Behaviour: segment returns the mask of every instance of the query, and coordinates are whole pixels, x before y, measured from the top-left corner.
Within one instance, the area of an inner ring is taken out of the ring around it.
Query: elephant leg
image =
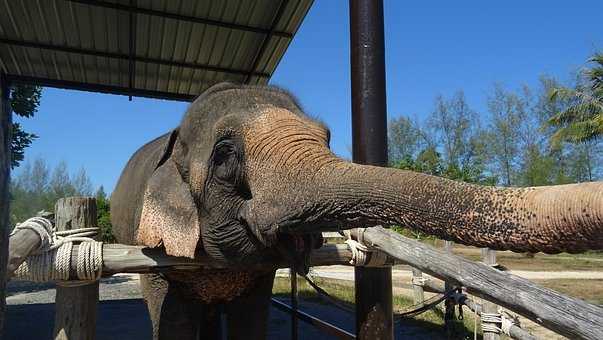
[[[261,340],[266,338],[270,303],[275,272],[274,271],[259,278],[254,288],[243,296],[237,297],[225,305],[225,309],[227,324],[227,332],[229,340],[239,340],[243,339],[256,340]]]
[[[141,287],[149,312],[153,328],[153,340],[175,339],[182,340],[198,340],[202,339],[212,340],[221,338],[219,316],[215,305],[206,305],[193,301],[183,293],[181,284],[171,282],[156,274],[141,275]]]

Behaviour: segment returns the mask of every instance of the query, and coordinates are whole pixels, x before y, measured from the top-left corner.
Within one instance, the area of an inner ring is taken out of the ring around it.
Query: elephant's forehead
[[[256,115],[242,126],[243,137],[248,147],[255,145],[277,140],[284,142],[305,141],[309,143],[318,143],[325,146],[328,142],[328,132],[326,128],[320,124],[304,116],[301,116],[286,109],[275,107],[269,107],[262,110]]]

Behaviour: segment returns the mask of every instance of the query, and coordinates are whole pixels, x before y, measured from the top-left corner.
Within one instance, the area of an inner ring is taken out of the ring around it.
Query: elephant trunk
[[[320,181],[317,185],[319,189],[312,210],[321,212],[318,219],[315,215],[307,225],[331,226],[341,228],[399,225],[467,245],[520,252],[578,252],[590,249],[603,249],[603,182],[596,182],[532,188],[505,188],[487,187],[454,181],[415,172],[340,162],[336,162],[321,170]]]

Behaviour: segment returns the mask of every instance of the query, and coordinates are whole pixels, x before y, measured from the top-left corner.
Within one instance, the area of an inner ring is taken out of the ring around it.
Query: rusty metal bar
[[[13,75],[7,75],[6,77],[12,82],[22,84],[33,85],[57,88],[106,93],[121,95],[131,95],[141,97],[189,102],[193,100],[197,97],[196,95],[184,94],[170,92],[158,91],[134,88],[135,89],[129,89],[128,87],[109,85],[84,83],[75,81],[61,80],[36,77]]]
[[[255,72],[273,36],[275,36],[275,32],[276,27],[281,19],[285,9],[289,1],[287,0],[281,0],[281,1],[275,15],[272,20],[270,30],[266,33],[258,51],[251,66],[249,74],[246,77],[244,83],[249,84],[253,76],[255,76]]]
[[[386,105],[383,4],[382,0],[350,0],[350,26],[351,78],[353,153],[353,161],[356,163],[387,166],[387,128]],[[366,268],[356,267],[355,272],[356,312],[356,333],[359,339],[393,339],[392,285],[391,268]]]
[[[260,73],[247,70],[229,68],[192,62],[178,61],[155,58],[139,56],[136,55],[132,56],[126,53],[109,52],[97,50],[61,45],[55,45],[46,43],[12,39],[5,37],[0,37],[0,44],[15,46],[26,48],[36,48],[53,51],[87,55],[129,61],[132,59],[137,62],[169,66],[211,71],[237,75],[247,75],[251,74],[257,77],[271,77],[266,73]]]
[[[325,321],[319,319],[311,315],[299,310],[295,310],[290,306],[285,303],[274,298],[272,298],[272,305],[278,309],[287,313],[291,313],[296,315],[299,319],[312,325],[316,327],[322,331],[326,334],[330,335],[339,339],[349,340],[356,339],[355,335],[340,328]]]
[[[135,13],[182,21],[209,25],[262,34],[266,34],[271,30],[263,28],[225,22],[209,19],[190,16],[144,8],[130,5],[130,6],[118,3],[95,0],[66,0],[72,2],[87,5],[117,10],[130,11]],[[272,34],[284,38],[292,38],[294,34],[285,32],[276,31]]]
[[[136,63],[135,59],[136,53],[136,14],[130,10],[128,14],[129,14],[129,61],[128,65],[129,81],[129,88],[131,91],[134,87],[135,81],[135,67]],[[137,0],[130,0],[130,6],[134,6]],[[132,101],[132,95],[129,95],[129,101]]]

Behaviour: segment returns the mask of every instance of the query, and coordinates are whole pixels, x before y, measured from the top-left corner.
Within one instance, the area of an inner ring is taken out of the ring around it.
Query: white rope
[[[481,322],[482,331],[485,332],[500,334],[502,330],[500,326],[502,323],[502,318],[500,313],[490,313],[482,312],[480,316]]]
[[[502,320],[501,325],[501,329],[503,333],[509,336],[510,336],[510,330],[512,326],[516,326],[518,327],[520,326],[519,321],[519,317],[501,309],[498,310],[501,314],[501,318]]]
[[[47,219],[40,217],[33,217],[17,225],[11,234],[11,236],[20,230],[28,229],[37,233],[41,240],[40,245],[33,254],[26,259],[15,272],[15,277],[20,279],[38,282],[59,281],[69,281],[73,247],[75,242],[79,244],[76,262],[76,272],[78,280],[91,281],[98,280],[102,273],[102,242],[98,242],[89,237],[98,234],[98,228],[82,228],[63,231],[56,231],[51,222]]]
[[[362,229],[358,229],[358,235],[359,240],[357,241],[352,238],[351,232],[345,231],[344,233],[347,238],[345,242],[352,251],[352,257],[349,263],[354,266],[379,267],[384,267],[387,261],[387,254],[377,250],[369,247],[363,243],[362,233]]]
[[[519,318],[506,311],[501,308],[499,308],[497,313],[488,313],[482,312],[480,315],[482,331],[487,332],[499,334],[503,333],[510,336],[510,331],[511,327],[515,326],[519,327]]]
[[[411,279],[411,284],[417,286],[424,286],[427,281],[429,281],[429,278],[421,276],[415,276],[413,275]]]

